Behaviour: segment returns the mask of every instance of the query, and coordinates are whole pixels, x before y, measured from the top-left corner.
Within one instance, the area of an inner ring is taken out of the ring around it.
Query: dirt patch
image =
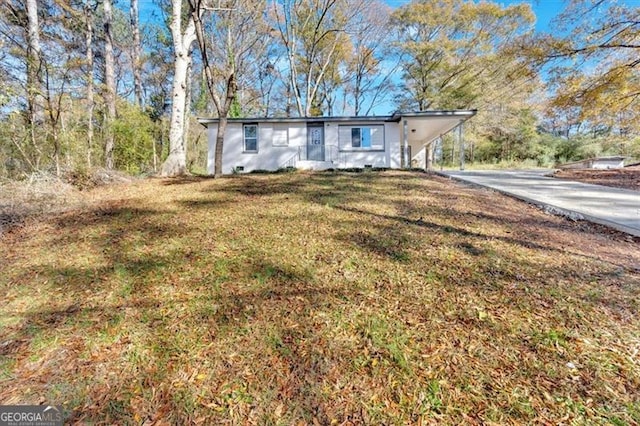
[[[640,191],[640,164],[632,167],[627,167],[623,169],[597,170],[588,169],[586,170],[560,170],[554,173],[554,177],[561,179],[583,182],[584,183],[594,184]]]

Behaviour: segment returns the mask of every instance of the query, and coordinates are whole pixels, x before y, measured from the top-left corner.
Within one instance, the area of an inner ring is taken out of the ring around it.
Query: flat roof
[[[315,117],[256,117],[234,118],[228,118],[229,123],[240,122],[244,123],[251,122],[280,122],[284,123],[293,122],[398,122],[404,117],[411,118],[416,117],[457,117],[470,118],[476,114],[477,110],[474,109],[470,110],[435,110],[404,112],[396,112],[391,115],[379,116],[337,116]],[[198,122],[204,125],[219,122],[219,118],[198,117]]]
[[[457,116],[469,118],[477,114],[477,109],[471,109],[467,110],[431,110],[408,112],[396,112],[391,116],[396,119],[398,119],[394,121],[398,121],[402,118],[423,117],[448,117]]]

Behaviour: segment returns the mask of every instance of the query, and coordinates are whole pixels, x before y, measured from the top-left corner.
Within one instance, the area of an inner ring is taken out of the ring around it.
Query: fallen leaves
[[[466,188],[445,180],[414,173],[388,172],[384,173],[300,173],[207,180],[194,179],[183,185],[166,185],[157,179],[121,187],[119,192],[100,187],[87,193],[92,201],[60,218],[27,225],[0,239],[4,262],[0,286],[8,297],[0,309],[0,402],[31,402],[41,398],[62,403],[71,411],[70,422],[162,424],[499,424],[620,421],[637,424],[640,408],[632,390],[640,387],[639,275],[631,266],[640,264],[638,245],[610,233],[546,215],[532,207],[493,193]]]

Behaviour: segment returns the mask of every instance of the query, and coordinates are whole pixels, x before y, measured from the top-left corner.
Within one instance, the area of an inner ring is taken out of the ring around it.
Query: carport
[[[433,144],[444,135],[457,129],[458,144],[461,152],[460,167],[464,170],[464,158],[462,154],[464,150],[463,127],[464,122],[476,115],[477,110],[441,110],[439,111],[428,111],[405,113],[398,112],[393,115],[392,120],[400,122],[402,127],[401,150],[401,167],[417,167],[431,170],[433,163]]]

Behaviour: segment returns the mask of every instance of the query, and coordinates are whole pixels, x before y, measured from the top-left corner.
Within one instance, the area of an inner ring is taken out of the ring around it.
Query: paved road
[[[556,179],[544,176],[550,170],[488,171],[477,171],[448,171],[444,172],[447,176],[494,189],[533,203],[541,205],[579,219],[584,219],[609,226],[640,237],[640,192]]]

